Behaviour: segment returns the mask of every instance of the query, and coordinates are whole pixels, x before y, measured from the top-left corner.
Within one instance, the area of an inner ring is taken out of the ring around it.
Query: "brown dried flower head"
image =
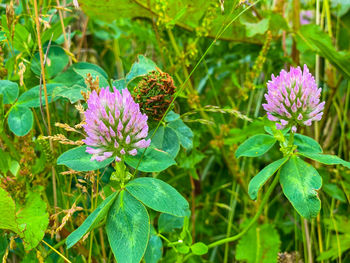
[[[134,89],[134,94],[133,96],[136,103],[139,103],[142,112],[148,115],[149,119],[156,121],[160,121],[173,99],[173,95],[175,92],[176,87],[174,86],[174,82],[171,76],[167,73],[163,72],[157,68],[157,70],[151,72],[146,75],[139,83]]]

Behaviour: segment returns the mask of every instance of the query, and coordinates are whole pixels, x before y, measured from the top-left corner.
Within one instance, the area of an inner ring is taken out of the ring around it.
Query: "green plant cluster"
[[[350,4],[340,0],[278,0],[274,1],[254,0],[169,0],[67,1],[59,0],[5,0],[0,5],[0,259],[4,262],[65,262],[172,263],[177,262],[322,263],[350,262],[350,62]],[[93,161],[84,144],[87,102],[89,95],[103,87],[127,88],[148,118],[150,146],[116,163],[112,157],[101,162]],[[287,130],[277,130],[262,108],[267,81],[283,69],[306,64],[322,91],[322,101],[326,101],[322,119],[311,127],[298,127],[297,133]]]

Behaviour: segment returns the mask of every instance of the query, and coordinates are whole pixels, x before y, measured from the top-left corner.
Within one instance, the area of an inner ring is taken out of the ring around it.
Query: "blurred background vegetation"
[[[265,208],[258,224],[237,242],[210,249],[206,256],[188,255],[185,248],[174,248],[170,243],[185,237],[208,244],[238,232],[256,213],[260,200],[250,201],[247,192],[248,181],[263,167],[280,155],[277,148],[258,159],[235,159],[234,152],[240,143],[250,136],[264,131],[264,126],[270,125],[261,106],[271,74],[277,75],[282,68],[307,64],[323,91],[322,98],[326,103],[323,120],[314,126],[298,131],[316,139],[325,151],[349,160],[350,150],[350,113],[349,109],[350,89],[350,0],[263,0],[259,1],[223,0],[118,0],[80,1],[56,0],[2,1],[0,8],[1,19],[0,44],[0,78],[17,82],[22,93],[40,84],[40,72],[39,47],[50,47],[47,63],[52,65],[45,75],[47,86],[59,84],[70,89],[80,90],[86,87],[83,78],[70,71],[76,62],[87,62],[100,66],[93,69],[106,77],[107,82],[124,78],[140,54],[154,61],[161,70],[171,75],[180,93],[173,109],[194,132],[193,149],[181,151],[176,160],[177,164],[158,174],[152,174],[174,186],[190,203],[192,214],[189,222],[175,222],[170,226],[171,219],[160,219],[157,214],[150,214],[163,243],[155,241],[154,245],[163,254],[145,258],[146,262],[205,262],[350,262],[350,173],[342,167],[318,168],[325,184],[319,193],[322,203],[322,211],[316,219],[306,222],[298,216],[278,187],[274,192],[273,198]],[[108,179],[96,177],[96,173],[65,173],[63,166],[54,166],[57,156],[70,147],[54,144],[53,150],[37,137],[50,134],[43,123],[40,106],[27,105],[34,108],[34,128],[26,136],[16,137],[8,131],[7,125],[3,125],[0,142],[0,159],[17,159],[19,165],[15,173],[3,165],[1,187],[7,190],[17,203],[21,203],[29,188],[35,188],[43,196],[50,218],[44,241],[73,262],[112,262],[113,257],[103,229],[99,228],[83,242],[68,251],[63,241],[92,211],[91,197],[99,186],[104,187]],[[26,253],[21,241],[8,231],[1,231],[0,256],[7,262],[64,262],[63,257],[43,243]],[[73,126],[80,122],[79,113],[72,104],[81,98],[59,99],[50,105],[51,134],[63,133],[69,139],[81,139],[81,135],[75,135],[54,126],[54,122],[67,123]],[[11,144],[15,148],[10,156],[6,151]],[[132,89],[137,85],[136,81],[128,86]],[[5,112],[11,107],[5,104]],[[185,229],[191,235],[184,235]],[[4,124],[5,115],[0,121]]]

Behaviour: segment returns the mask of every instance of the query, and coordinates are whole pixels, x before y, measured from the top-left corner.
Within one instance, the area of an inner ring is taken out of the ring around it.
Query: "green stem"
[[[115,57],[117,70],[118,76],[118,78],[123,78],[124,76],[123,64],[121,59],[120,56],[121,55],[120,50],[118,39],[114,39],[113,42],[113,50]]]
[[[237,202],[237,198],[234,198],[236,193],[238,196],[238,192],[240,188],[240,185],[236,183],[233,183],[232,185],[230,201],[230,208],[228,218],[228,223],[226,237],[229,237],[231,234],[232,224],[236,206]],[[225,245],[224,260],[223,262],[226,263],[228,262],[229,247],[227,242]]]
[[[305,219],[301,219],[303,222],[304,231],[306,240],[306,248],[307,252],[308,260],[309,263],[313,263],[312,250],[311,246],[311,242],[310,235],[307,223],[307,220]]]
[[[58,243],[53,246],[53,248],[57,250],[59,248],[65,244],[67,238],[64,238],[64,239],[58,242]],[[55,250],[49,250],[45,256],[46,257],[47,257]]]
[[[177,242],[172,242],[169,240],[164,236],[159,233],[158,232],[158,236],[164,240],[169,244],[166,245],[172,247],[175,251],[177,253],[176,245],[181,243]]]
[[[121,175],[120,179],[121,177],[121,183],[120,185],[122,189],[124,186],[124,185],[126,178],[125,173],[126,175],[126,170],[125,170],[126,168],[124,162],[124,158],[122,157],[120,162],[115,164],[118,165],[119,165],[119,171],[117,171],[121,173],[120,177]]]
[[[157,125],[153,134],[151,138],[152,139],[155,133],[158,129],[162,121],[170,110],[172,106],[177,98],[181,93],[185,87],[190,78],[204,59],[209,51],[214,46],[217,41],[221,36],[232,24],[237,19],[244,13],[257,4],[262,0],[258,0],[253,3],[244,9],[234,17],[230,20],[230,21],[225,27],[221,27],[218,33],[215,38],[208,47],[205,51],[204,53],[195,65],[180,87],[175,93],[172,101],[163,115],[163,116],[161,120]],[[135,175],[146,151],[149,148],[146,148],[143,152],[136,168],[133,174],[134,175]],[[140,4],[137,0],[133,0],[139,4]]]
[[[257,212],[253,218],[247,226],[239,233],[231,237],[225,238],[212,243],[207,246],[211,248],[230,242],[237,240],[240,238],[253,226],[260,216],[262,212],[264,207],[268,200],[272,192],[279,181],[279,172],[278,172],[268,189],[261,203]]]
[[[294,133],[292,130],[290,133],[288,144],[289,147],[292,147],[293,146],[294,138]]]
[[[305,263],[311,263],[308,260],[308,255],[307,246],[305,245],[306,243],[306,235],[305,231],[302,230],[304,229],[301,230],[302,234],[303,245],[304,259]],[[303,219],[300,215],[300,222],[302,228],[303,220]]]

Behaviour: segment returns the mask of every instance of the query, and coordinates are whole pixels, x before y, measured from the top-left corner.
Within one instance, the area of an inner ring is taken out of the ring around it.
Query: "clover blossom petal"
[[[87,146],[86,152],[92,155],[91,160],[103,161],[113,156],[116,161],[120,161],[125,155],[137,155],[137,149],[146,148],[150,145],[150,139],[146,139],[148,132],[147,115],[140,112],[139,104],[135,102],[127,88],[120,91],[113,87],[113,93],[107,87],[101,89],[99,92],[93,91],[87,101],[88,107],[85,113],[86,123],[83,127],[87,135],[86,139],[83,140]]]
[[[302,72],[300,67],[297,68],[291,67],[289,72],[282,70],[276,78],[272,73],[272,79],[267,84],[268,91],[265,95],[267,103],[262,105],[267,112],[267,116],[270,121],[276,122],[277,129],[282,129],[287,127],[291,127],[293,132],[296,132],[296,125],[303,125],[310,126],[312,122],[321,120],[323,113],[325,102],[320,102],[320,97],[322,89],[318,88],[314,78],[305,64]]]

